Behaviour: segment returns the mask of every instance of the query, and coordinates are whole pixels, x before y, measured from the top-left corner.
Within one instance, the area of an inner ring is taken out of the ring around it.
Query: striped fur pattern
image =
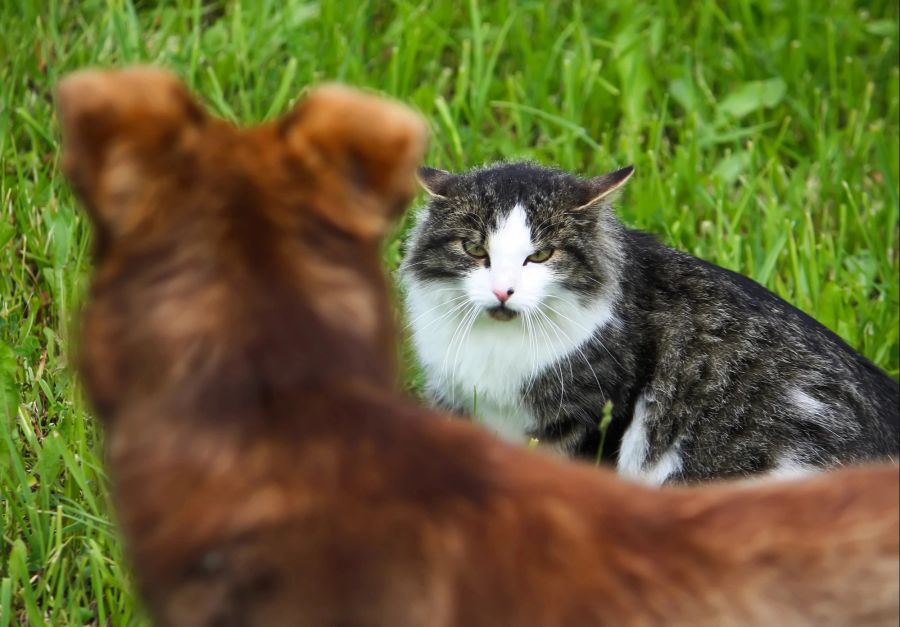
[[[599,450],[601,409],[611,400],[614,413],[602,455],[624,475],[656,485],[768,473],[779,477],[898,454],[898,384],[821,324],[747,278],[665,246],[647,234],[625,228],[613,215],[608,198],[631,176],[628,168],[589,180],[531,163],[502,163],[458,175],[423,167],[419,177],[431,196],[412,233],[402,274],[413,342],[427,377],[427,391],[437,405],[474,418],[505,438],[520,442],[535,438],[569,456],[594,458]],[[553,251],[549,258],[537,264],[528,259],[537,251]],[[484,257],[466,253],[474,244],[483,247]]]

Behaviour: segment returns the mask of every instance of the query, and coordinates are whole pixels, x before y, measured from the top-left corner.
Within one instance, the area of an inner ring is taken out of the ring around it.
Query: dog
[[[415,171],[425,148],[426,128],[420,117],[398,104],[335,85],[314,89],[280,120],[244,130],[211,116],[173,76],[160,70],[142,67],[113,71],[84,71],[67,76],[56,89],[65,171],[92,224],[95,269],[82,321],[79,369],[84,388],[106,431],[106,455],[117,513],[142,598],[159,625],[716,625],[896,625],[898,621],[898,469],[893,466],[848,469],[799,482],[654,490],[621,480],[610,473],[502,443],[477,427],[417,405],[401,395],[395,382],[395,329],[380,261],[380,241],[415,193]]]

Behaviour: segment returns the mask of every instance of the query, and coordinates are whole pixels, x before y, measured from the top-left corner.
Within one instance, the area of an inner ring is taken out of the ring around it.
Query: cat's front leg
[[[533,444],[552,451],[565,457],[589,460],[607,460],[615,457],[611,450],[615,447],[604,444],[604,451],[600,450],[602,438],[602,433],[599,427],[600,416],[595,420],[591,417],[586,417],[582,411],[574,411],[553,416],[552,420],[547,421],[528,432],[529,440]]]

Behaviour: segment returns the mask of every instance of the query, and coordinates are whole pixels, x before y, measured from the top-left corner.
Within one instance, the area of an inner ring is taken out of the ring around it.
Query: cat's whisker
[[[461,323],[458,327],[451,340],[448,350],[447,359],[452,351],[455,344],[456,350],[451,362],[450,378],[455,381],[455,373],[457,369],[459,351],[463,345],[470,325],[470,321],[477,317],[477,306],[473,304],[463,314]]]
[[[479,307],[473,303],[467,303],[468,307],[465,308],[464,312],[460,317],[457,325],[448,345],[447,353],[445,356],[445,369],[446,367],[446,362],[449,358],[449,354],[456,342],[462,339],[462,331],[468,323],[470,318],[476,317],[478,313]],[[451,372],[451,379],[452,377],[452,370]]]
[[[566,345],[559,333],[563,331],[538,307],[535,311],[546,321],[551,331],[553,331],[561,345],[562,346]],[[565,360],[570,372],[570,380],[574,386],[575,378],[572,361],[571,354],[565,354],[559,358],[558,361]],[[573,344],[570,338],[563,332],[562,334],[569,343],[569,344]]]
[[[541,238],[545,230],[549,228],[550,225],[546,225],[550,220],[549,216],[541,222],[538,226],[532,229],[533,236],[532,237],[533,241],[537,242],[541,241]]]
[[[546,217],[538,224],[539,225],[533,227],[532,230],[533,233],[538,233],[540,230],[545,225],[552,220],[553,216],[551,215]]]
[[[442,367],[442,371],[447,371],[447,360],[449,359],[450,353],[463,326],[468,323],[468,319],[474,315],[477,316],[478,312],[478,307],[470,302],[470,307],[461,318],[456,327],[446,350]],[[451,403],[455,402],[455,394],[456,388],[455,373],[456,369],[454,367],[449,374],[452,398]]]
[[[450,291],[454,291],[459,292],[456,296],[448,297],[448,299],[441,302],[436,303],[435,307],[439,307],[444,306],[451,302],[458,300],[460,298],[464,298],[468,295],[460,290],[453,288],[446,288],[448,289],[436,290],[429,292],[429,294],[438,294],[444,292]]]
[[[573,320],[568,316],[547,303],[545,301],[542,305],[557,315],[566,320],[589,335],[588,339],[592,339],[596,341],[609,357],[614,361],[617,366],[622,367],[622,365],[610,351],[603,342],[598,328],[589,329],[583,325]],[[562,331],[561,326],[559,331]]]
[[[453,360],[452,378],[456,379],[456,372],[459,366],[459,352],[467,339],[476,320],[480,312],[476,309],[470,319],[458,342],[456,351]],[[473,391],[477,393],[477,389]]]
[[[415,319],[409,322],[406,326],[407,328],[418,322],[419,319],[442,307],[450,307],[447,311],[439,315],[422,326],[420,330],[426,329],[435,323],[444,321],[464,305],[469,302],[467,298],[466,297],[456,298],[445,303],[441,303],[421,314]]]
[[[463,289],[456,285],[448,285],[450,286],[442,287],[432,292],[433,293],[441,293],[449,291],[456,291],[461,293],[465,293]],[[432,282],[438,285],[442,284],[436,280]]]
[[[474,306],[472,303],[466,303],[469,307],[464,314],[460,316],[450,340],[446,348],[442,367],[440,371],[441,373],[441,380],[443,380],[444,374],[447,372],[446,367],[447,360],[449,357],[449,352],[454,343],[456,336],[464,322]],[[454,381],[448,381],[448,383],[452,385]]]
[[[454,381],[458,379],[456,373],[460,365],[459,356],[459,352],[467,340],[472,329],[477,319],[481,312],[479,307],[474,307],[472,312],[458,342],[453,364],[452,375]],[[477,395],[477,387],[472,392]],[[475,408],[473,403],[473,414]]]
[[[428,314],[442,307],[445,307],[451,304],[467,298],[465,294],[458,296],[438,304],[431,308],[421,313],[404,325],[404,329],[407,329]],[[436,321],[444,318],[446,314],[445,315],[429,323],[423,329],[428,327]],[[452,314],[452,309],[451,312],[447,312]]]
[[[546,218],[536,230],[533,236],[533,240],[538,243],[541,239],[545,231],[552,229],[553,225],[550,221],[552,220],[552,216],[547,218]]]
[[[420,334],[432,326],[443,322],[454,316],[452,315],[459,313],[469,301],[465,299],[461,302],[457,303],[454,307],[428,323],[418,328],[418,333]]]
[[[610,357],[616,365],[622,368],[622,365],[611,351],[604,344],[598,329],[591,330],[576,322],[569,317],[557,310],[547,303],[545,302],[541,305],[546,307],[578,328],[586,333],[590,333],[589,338],[595,340],[598,344]],[[564,299],[560,299],[567,303]]]
[[[557,419],[561,413],[565,394],[565,386],[563,378],[562,368],[557,359],[552,364],[557,373],[560,387],[560,398],[558,410],[554,419]],[[539,327],[548,345],[553,344],[540,318],[535,318],[535,320],[539,325]]]
[[[454,300],[458,297],[467,297],[468,295],[465,291],[460,289],[454,288],[447,288],[439,290],[429,291],[430,295],[440,294],[446,292],[451,292],[444,297],[448,299],[452,298]],[[440,305],[447,304],[448,301],[446,300],[436,304]],[[454,297],[454,291],[456,294]]]
[[[516,407],[521,408],[525,398],[530,392],[538,376],[537,351],[534,335],[533,323],[530,312],[526,311],[522,313],[525,324],[526,337],[528,341],[529,353],[531,364],[531,372],[528,378],[528,384],[526,387],[525,392],[516,399]]]
[[[603,388],[600,383],[595,371],[589,360],[580,345],[575,347],[575,352],[580,355],[594,379],[598,389],[605,395]],[[570,344],[574,344],[562,328],[551,320],[544,312],[539,309],[537,311],[546,318],[547,322],[558,328],[560,332],[566,337]]]
[[[524,318],[527,322],[527,332],[529,343],[529,353],[531,357],[531,370],[529,386],[528,390],[530,390],[539,373],[537,353],[537,339],[535,333],[535,324],[532,316],[530,312],[525,312]]]
[[[526,400],[534,385],[538,378],[536,372],[536,361],[533,350],[529,350],[529,355],[532,365],[531,371],[524,379],[527,383],[521,393],[517,395],[514,401],[514,406],[517,412],[527,411],[526,404]],[[531,334],[529,334],[529,338],[531,338]]]
[[[601,287],[604,291],[609,290],[610,286],[609,283],[605,284],[592,277],[586,274],[583,278],[587,279],[587,280],[591,281]],[[616,278],[614,282],[619,281]]]
[[[563,331],[561,327],[552,321],[547,314],[540,309],[540,305],[536,309],[537,313],[544,318],[560,342],[561,347],[565,346],[567,342],[577,349],[578,347],[576,343],[572,341],[570,337]],[[565,358],[568,364],[570,371],[570,376],[574,381],[574,375],[572,371],[572,362],[570,354],[566,354]]]

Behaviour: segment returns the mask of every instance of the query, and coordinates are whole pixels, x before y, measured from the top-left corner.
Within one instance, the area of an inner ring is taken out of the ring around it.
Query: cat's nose
[[[493,287],[492,291],[495,296],[500,302],[501,304],[506,302],[514,293],[514,288],[509,288],[505,290],[494,288]]]

